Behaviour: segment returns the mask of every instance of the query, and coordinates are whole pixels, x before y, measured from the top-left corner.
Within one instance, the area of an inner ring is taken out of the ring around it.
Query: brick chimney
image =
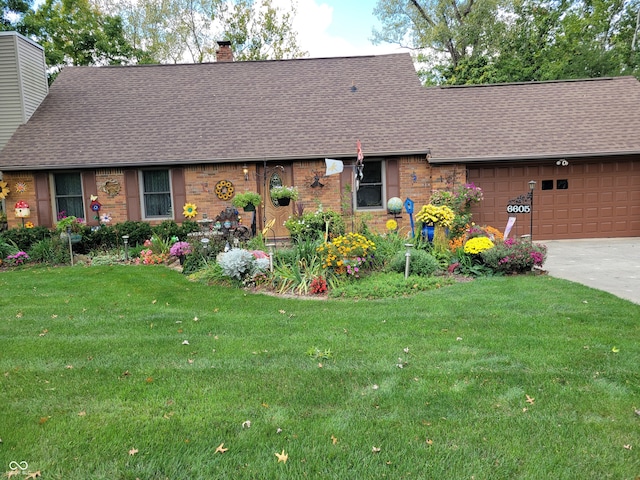
[[[216,52],[216,62],[234,62],[233,53],[231,47],[231,41],[218,41],[217,43],[219,48]]]

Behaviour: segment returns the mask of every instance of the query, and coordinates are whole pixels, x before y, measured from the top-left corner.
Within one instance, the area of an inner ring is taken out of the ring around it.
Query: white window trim
[[[381,180],[382,184],[381,201],[381,205],[377,207],[359,207],[357,200],[357,192],[355,191],[355,180],[352,180],[354,183],[352,183],[353,188],[352,195],[352,200],[354,207],[354,211],[369,212],[386,211],[386,192],[387,188],[386,173],[386,159],[372,158],[368,160],[370,161],[380,162],[381,166]],[[367,169],[367,161],[365,158],[364,164],[364,168]],[[355,171],[353,174],[355,179]]]
[[[141,219],[145,221],[164,220],[173,220],[175,217],[175,204],[173,191],[172,172],[171,168],[154,168],[149,169],[138,170],[138,177],[140,201],[141,213]],[[148,217],[146,214],[146,208],[144,196],[145,195],[144,186],[144,173],[151,171],[164,171],[164,170],[168,171],[169,191],[171,206],[171,213],[167,216],[154,216]]]

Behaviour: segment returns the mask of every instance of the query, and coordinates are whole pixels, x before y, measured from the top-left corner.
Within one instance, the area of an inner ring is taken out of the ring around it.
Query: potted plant
[[[82,233],[83,219],[72,216],[67,216],[59,220],[56,225],[56,229],[60,234],[60,238],[66,241],[69,235],[72,244],[80,242],[82,238]]]
[[[256,192],[250,191],[241,193],[237,193],[232,200],[232,205],[237,208],[242,208],[246,211],[255,211],[256,207],[260,205],[262,200],[260,195]]]
[[[270,193],[272,200],[281,206],[288,206],[291,200],[297,200],[299,193],[296,187],[288,186],[276,186],[272,188]]]

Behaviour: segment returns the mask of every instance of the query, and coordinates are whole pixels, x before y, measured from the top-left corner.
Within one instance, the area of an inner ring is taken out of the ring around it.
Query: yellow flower
[[[34,226],[33,222],[29,222],[31,221],[25,223],[24,227],[29,229],[34,228],[35,224]]]
[[[469,239],[466,243],[464,247],[464,252],[470,254],[477,254],[494,247],[494,243],[488,238],[483,236],[481,237],[476,237]]]
[[[197,214],[197,207],[195,204],[191,203],[186,203],[183,208],[183,215],[188,218],[192,218],[196,216]]]
[[[0,181],[0,200],[5,198],[10,192],[10,191],[7,187],[7,183],[3,181]]]

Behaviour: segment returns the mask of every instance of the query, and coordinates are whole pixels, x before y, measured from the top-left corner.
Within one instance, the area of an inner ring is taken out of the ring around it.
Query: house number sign
[[[509,200],[506,209],[509,214],[527,213],[531,213],[531,193],[527,193],[519,196],[516,198]]]

